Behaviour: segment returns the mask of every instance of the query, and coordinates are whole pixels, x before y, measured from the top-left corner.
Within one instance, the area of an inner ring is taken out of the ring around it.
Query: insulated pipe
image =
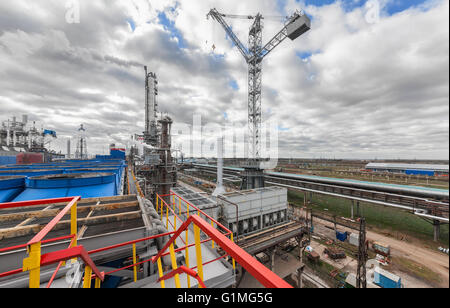
[[[165,234],[170,232],[168,231],[160,220],[156,220],[152,222],[156,225],[154,229],[159,233],[156,234]],[[169,236],[163,236],[165,237],[161,237],[157,238],[157,243],[158,249],[159,251],[163,249],[165,245],[169,240]],[[171,264],[171,260],[170,255],[168,255],[161,258],[165,266],[169,266]]]
[[[164,234],[169,233],[164,224],[160,219],[160,217],[157,213],[152,204],[148,199],[144,199],[144,203],[146,208],[146,214],[150,215],[153,219],[151,222],[153,225],[152,231],[156,231],[156,234]],[[163,236],[165,237],[160,237],[156,239],[157,246],[159,250],[163,249],[165,244],[169,241],[169,236]],[[162,258],[162,260],[165,266],[170,266],[171,262],[170,256],[166,256]]]
[[[342,195],[323,191],[315,190],[299,187],[288,185],[272,182],[265,182],[268,184],[272,184],[272,185],[284,187],[296,190],[313,192],[321,194],[333,196],[341,198],[350,199],[369,203],[382,205],[384,206],[397,208],[410,211],[414,211],[415,215],[421,216],[429,218],[434,219],[448,223],[449,222],[449,218],[442,217],[424,214],[418,214],[416,209],[412,207],[408,206],[403,206],[381,201],[371,200],[367,200],[367,199],[350,196]]]

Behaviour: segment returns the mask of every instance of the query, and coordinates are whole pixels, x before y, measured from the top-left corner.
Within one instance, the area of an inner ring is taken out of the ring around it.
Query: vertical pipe
[[[234,258],[232,258],[233,270],[237,269],[236,268],[235,262]],[[231,240],[234,244],[233,233],[232,231],[230,235],[231,236]]]
[[[73,206],[71,208],[71,235],[74,236],[73,241],[74,239],[73,246],[76,247],[77,245],[77,202],[75,202]]]
[[[85,273],[84,277],[83,288],[91,288],[91,281],[92,271],[91,267],[87,266],[85,268]]]
[[[215,247],[215,243],[213,239],[212,241],[212,249],[216,248]],[[214,229],[214,223],[211,219],[211,225]]]
[[[134,242],[133,247],[133,264],[134,264],[133,268],[134,282],[137,282],[137,269],[136,262],[137,264],[136,249],[136,245]]]
[[[169,216],[168,218],[169,214],[168,216],[169,212],[169,208],[170,207],[166,206],[166,229],[170,228],[169,227]]]
[[[163,272],[161,258],[158,258],[157,262],[159,275],[160,278],[163,277]],[[164,280],[161,280],[161,288],[165,289],[165,284]]]
[[[29,288],[40,288],[40,273],[41,251],[41,242],[30,245],[28,251],[29,257],[23,260],[23,271],[29,271]]]
[[[437,242],[438,242],[440,238],[440,221],[436,220],[433,221],[434,241]]]
[[[185,231],[186,235],[186,242],[185,255],[185,259],[186,265],[189,269],[190,268],[189,261],[189,243],[188,238],[189,240],[188,234],[189,230],[188,227]],[[187,276],[187,285],[189,289],[191,287],[190,282],[190,277],[189,275],[185,275]]]
[[[174,245],[173,242],[170,246],[170,253],[172,265],[172,270],[176,270],[177,268],[177,263],[175,254],[174,249]],[[179,274],[176,274],[174,278],[175,282],[176,288],[181,288],[179,276]]]
[[[197,266],[198,274],[201,280],[204,281],[203,268],[202,260],[202,256],[200,240],[200,228],[196,225],[194,223],[195,248],[196,247]],[[200,284],[199,287],[201,287]]]

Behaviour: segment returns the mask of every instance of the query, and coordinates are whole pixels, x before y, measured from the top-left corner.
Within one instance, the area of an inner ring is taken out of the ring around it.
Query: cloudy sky
[[[59,138],[50,145],[53,149],[65,151],[66,140],[74,135],[82,122],[87,129],[89,152],[103,154],[109,143],[126,145],[133,134],[142,133],[144,125],[144,77],[143,64],[159,76],[160,110],[169,113],[176,123],[192,123],[194,114],[201,115],[204,122],[228,125],[232,122],[244,125],[247,120],[247,67],[245,61],[217,22],[205,18],[211,7],[228,14],[286,16],[302,8],[312,20],[312,30],[295,41],[287,39],[263,61],[263,119],[275,119],[278,123],[280,157],[385,158],[416,158],[449,159],[449,0],[350,0],[346,1],[246,0],[125,0],[121,1],[99,0],[66,1],[62,0],[0,1],[0,122],[24,114],[46,128],[57,130]],[[230,18],[229,22],[240,39],[246,44],[251,21]],[[274,18],[264,21],[263,44],[283,27],[282,20]]]

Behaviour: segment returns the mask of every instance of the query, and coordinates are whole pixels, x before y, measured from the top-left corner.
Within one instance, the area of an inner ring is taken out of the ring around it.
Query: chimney
[[[216,197],[226,192],[223,186],[223,137],[219,137],[217,141],[217,183],[216,188],[212,195],[212,196]]]

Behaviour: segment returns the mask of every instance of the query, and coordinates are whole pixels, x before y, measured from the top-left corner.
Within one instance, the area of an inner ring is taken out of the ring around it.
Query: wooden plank
[[[88,226],[93,225],[103,224],[136,219],[141,219],[141,211],[128,212],[117,214],[108,215],[86,218],[81,218],[77,220],[78,224],[84,224]],[[0,230],[0,240],[24,236],[32,234],[36,234],[46,226],[42,225],[34,224],[36,225],[24,226],[17,228],[11,228]],[[70,219],[65,221],[62,221],[56,224],[52,231],[56,231],[64,229],[69,229],[71,223]]]
[[[36,211],[15,213],[0,215],[0,223],[10,221],[17,221],[26,219],[30,219],[32,220],[40,218],[44,218],[53,217],[57,215],[62,209],[49,209],[52,207],[48,207],[42,210]],[[82,213],[89,212],[94,210],[101,211],[105,211],[125,208],[134,207],[138,207],[139,204],[137,200],[135,201],[126,202],[120,203],[115,203],[98,205],[90,206],[77,206],[77,213]],[[22,222],[21,225],[25,225]]]

